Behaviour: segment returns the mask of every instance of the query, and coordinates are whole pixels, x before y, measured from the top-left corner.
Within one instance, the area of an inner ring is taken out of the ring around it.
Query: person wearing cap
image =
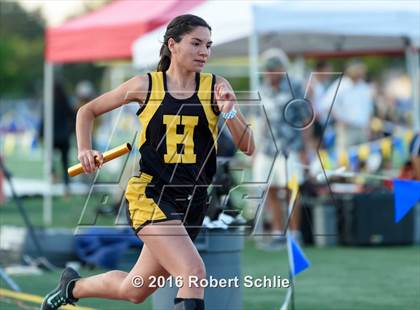
[[[285,245],[285,230],[288,222],[293,235],[299,238],[299,217],[296,207],[289,222],[287,218],[287,200],[285,195],[281,195],[291,179],[295,177],[300,185],[303,181],[303,170],[300,162],[306,157],[303,131],[293,127],[293,120],[302,120],[307,112],[303,106],[293,104],[288,105],[292,99],[303,98],[304,94],[301,85],[292,79],[287,73],[289,62],[285,53],[276,49],[270,49],[263,54],[264,64],[263,82],[260,90],[262,109],[260,115],[261,132],[263,133],[259,139],[259,147],[255,156],[254,173],[254,179],[258,182],[267,182],[268,187],[266,200],[267,206],[271,213],[271,227],[272,237],[271,241],[263,246],[267,250],[282,249]]]

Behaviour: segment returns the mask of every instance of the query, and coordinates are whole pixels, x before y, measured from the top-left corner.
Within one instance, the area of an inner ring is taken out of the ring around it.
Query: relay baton
[[[103,154],[103,163],[105,163],[125,154],[131,151],[132,147],[128,142],[124,144],[109,150],[104,153]],[[80,163],[75,165],[68,168],[68,174],[71,178],[72,177],[76,176],[84,172],[82,164],[80,164]],[[95,162],[98,163],[100,162],[98,160],[95,156]]]

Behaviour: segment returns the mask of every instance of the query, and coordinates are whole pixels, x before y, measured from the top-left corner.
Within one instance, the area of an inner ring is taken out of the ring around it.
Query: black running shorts
[[[162,196],[163,189],[152,181],[153,177],[143,172],[137,176],[131,177],[126,190],[125,197],[128,203],[127,214],[129,222],[137,234],[143,227],[149,224],[172,220],[181,220],[185,227],[192,241],[195,239],[200,231],[202,223],[207,211],[208,201],[207,195],[200,195],[198,198],[193,195],[184,195],[170,198]]]

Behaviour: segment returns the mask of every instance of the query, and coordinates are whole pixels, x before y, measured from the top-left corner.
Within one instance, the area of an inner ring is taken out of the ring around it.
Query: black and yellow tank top
[[[141,131],[138,143],[140,154],[140,171],[153,176],[153,183],[158,186],[171,185],[165,191],[168,195],[191,194],[195,186],[194,196],[198,194],[205,194],[206,188],[211,182],[216,170],[217,128],[218,112],[213,100],[213,92],[216,76],[206,73],[196,73],[196,91],[189,99],[176,99],[168,92],[165,72],[148,72],[149,82],[149,91],[145,103],[137,113],[141,126]]]

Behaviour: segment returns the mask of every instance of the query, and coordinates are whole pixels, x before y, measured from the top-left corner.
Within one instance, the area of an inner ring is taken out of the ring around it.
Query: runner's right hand
[[[78,159],[82,165],[85,173],[91,173],[96,171],[96,170],[102,166],[103,162],[103,154],[100,152],[96,150],[87,149],[85,150],[80,150],[78,153]],[[95,160],[96,157],[96,162]]]

